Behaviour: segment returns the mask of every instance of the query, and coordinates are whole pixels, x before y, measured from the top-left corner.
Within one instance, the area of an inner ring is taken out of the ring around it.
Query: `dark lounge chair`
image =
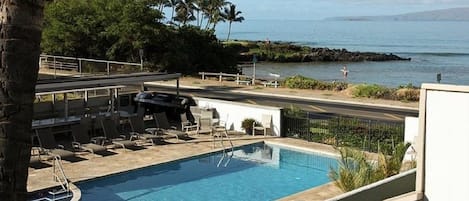
[[[135,147],[137,145],[135,141],[127,140],[125,135],[121,135],[117,129],[117,125],[116,125],[114,120],[112,119],[106,118],[102,120],[101,119],[101,124],[106,139],[110,141],[112,144],[117,145],[123,148]]]
[[[187,133],[177,130],[177,128],[175,127],[170,126],[170,125],[165,113],[163,112],[161,113],[155,113],[154,116],[155,121],[158,128],[162,133],[163,134],[173,136],[178,140],[181,139],[193,139],[189,137]]]
[[[54,136],[53,135],[50,128],[47,128],[43,129],[37,129],[35,130],[40,147],[44,150],[45,150],[48,155],[57,156],[61,159],[65,159],[65,160],[76,157],[74,156],[76,155],[72,152],[64,149],[64,146],[57,143]]]
[[[146,141],[150,141],[153,146],[156,142],[160,142],[163,141],[162,137],[155,134],[156,128],[151,128],[145,129],[144,120],[143,121],[143,116],[130,116],[129,119],[132,130],[131,135],[133,136],[130,138],[134,138],[141,139]]]
[[[71,126],[72,132],[73,140],[72,144],[75,149],[84,150],[90,152],[94,154],[95,153],[106,152],[107,148],[101,145],[98,145],[96,140],[91,140],[88,133],[87,129],[85,128],[83,124],[76,124]]]

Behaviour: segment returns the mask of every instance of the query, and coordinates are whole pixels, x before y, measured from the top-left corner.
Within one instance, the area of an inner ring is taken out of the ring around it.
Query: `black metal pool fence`
[[[300,111],[290,112],[292,111],[286,111],[283,116],[283,136],[288,137],[292,137],[320,143],[343,147],[344,146],[356,148],[366,151],[375,152],[381,151],[387,153],[389,153],[397,143],[403,142],[404,138],[404,122],[389,122],[374,120],[361,119],[352,117],[324,115]]]

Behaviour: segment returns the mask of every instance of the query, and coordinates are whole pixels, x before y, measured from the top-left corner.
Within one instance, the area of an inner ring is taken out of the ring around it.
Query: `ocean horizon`
[[[343,65],[347,65],[350,73],[346,81],[352,83],[363,83],[376,84],[394,87],[410,84],[418,87],[423,83],[436,83],[436,74],[441,73],[442,77],[441,83],[461,85],[469,85],[469,80],[466,76],[469,72],[469,22],[465,21],[336,21],[314,20],[246,20],[241,23],[233,23],[230,40],[264,40],[288,42],[314,47],[325,47],[333,49],[340,49],[344,48],[350,51],[390,53],[403,57],[410,57],[412,61],[360,62],[328,62],[294,63],[283,64],[279,63],[259,63],[256,67],[256,77],[268,77],[270,73],[275,73],[285,77],[298,74],[321,80],[343,80],[340,70]],[[220,40],[226,40],[228,29],[228,24],[221,24],[217,27],[216,34]],[[252,74],[252,68],[246,68],[242,70],[246,74]]]

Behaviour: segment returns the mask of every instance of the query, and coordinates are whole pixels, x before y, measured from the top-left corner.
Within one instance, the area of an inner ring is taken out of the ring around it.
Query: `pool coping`
[[[133,166],[132,168],[124,168],[103,173],[100,175],[92,177],[87,176],[78,178],[73,178],[71,184],[76,187],[71,188],[73,195],[73,200],[81,200],[81,191],[75,184],[111,176],[149,167],[156,165],[168,163],[181,160],[185,160],[196,157],[218,152],[223,151],[222,147],[212,148],[202,149],[201,153],[193,150],[189,152],[184,151],[184,154],[176,154],[171,156],[171,158],[163,159],[158,159],[149,163],[140,165]],[[262,138],[246,140],[236,140],[239,142],[233,147],[237,148],[248,145],[259,143],[263,143],[280,146],[299,151],[323,155],[329,157],[337,158],[338,154],[334,153],[336,149],[331,148],[332,146],[321,144],[308,142],[296,139],[288,138],[281,138],[277,137],[275,138]],[[325,184],[281,198],[279,199],[283,200],[289,197],[298,195],[311,190],[323,187],[328,184]],[[211,142],[197,142],[193,144],[206,144],[201,146],[211,147]],[[164,153],[165,148],[163,147],[159,153]],[[35,192],[42,189],[38,188],[30,192]],[[159,148],[153,150],[158,153]],[[180,150],[176,146],[174,150]],[[41,190],[49,188],[50,187],[45,187]],[[154,153],[151,149],[149,153]],[[139,157],[137,155],[132,157]],[[311,200],[310,198],[305,200]],[[334,195],[330,197],[336,196]]]

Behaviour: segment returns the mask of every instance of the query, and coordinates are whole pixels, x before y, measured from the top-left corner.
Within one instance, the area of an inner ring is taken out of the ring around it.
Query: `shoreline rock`
[[[238,46],[240,53],[238,59],[242,62],[251,62],[255,54],[258,61],[266,61],[283,63],[294,62],[352,62],[375,61],[410,61],[412,58],[403,58],[391,53],[387,54],[386,53],[366,52],[352,52],[345,49],[336,49],[311,47],[296,45],[289,43],[284,43],[276,42],[271,44],[260,41],[244,41],[237,45],[229,44],[232,46]]]

